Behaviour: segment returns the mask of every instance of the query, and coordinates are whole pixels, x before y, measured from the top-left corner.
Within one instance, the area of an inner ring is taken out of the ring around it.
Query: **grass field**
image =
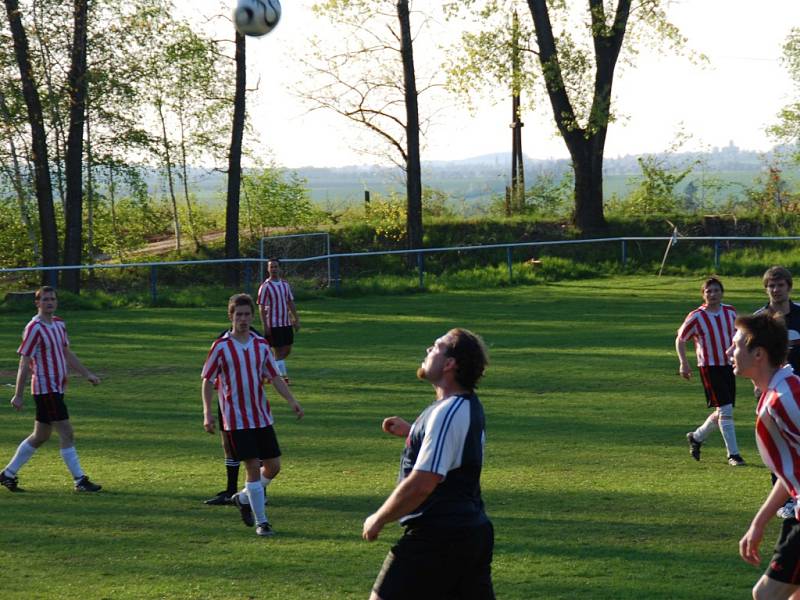
[[[393,488],[402,442],[379,431],[380,419],[393,413],[412,419],[432,398],[430,388],[413,378],[426,345],[452,325],[466,326],[484,335],[493,361],[479,392],[486,408],[488,441],[483,483],[485,501],[496,530],[494,577],[498,599],[744,599],[760,572],[738,559],[737,542],[768,489],[769,477],[758,458],[752,433],[754,404],[749,382],[741,381],[735,422],[747,468],[728,468],[720,435],[710,438],[699,464],[690,459],[683,435],[707,415],[700,380],[680,381],[673,349],[674,332],[687,312],[699,304],[699,280],[622,277],[498,290],[357,298],[324,298],[300,304],[304,325],[288,363],[295,393],[307,411],[306,419],[296,423],[283,400],[273,400],[285,470],[270,488],[269,516],[278,535],[261,540],[241,524],[234,508],[204,506],[201,501],[225,486],[219,439],[202,432],[199,371],[211,340],[226,324],[224,309],[155,309],[72,312],[62,305],[74,350],[104,381],[97,389],[75,378],[67,397],[83,466],[105,489],[97,495],[75,495],[53,439],[19,473],[24,495],[0,491],[0,577],[3,598],[177,598],[364,599],[399,528],[390,525],[375,544],[360,541],[361,524]],[[0,314],[0,377],[5,407],[12,394],[18,338],[29,314]],[[32,427],[31,398],[23,415],[0,408],[0,469]],[[764,299],[758,279],[726,279],[726,300],[745,313]],[[767,557],[778,529],[774,522],[765,542]]]

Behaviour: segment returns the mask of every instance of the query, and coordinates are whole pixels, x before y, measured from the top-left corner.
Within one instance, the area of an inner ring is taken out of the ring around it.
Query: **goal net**
[[[299,261],[294,260],[322,256],[330,255],[330,236],[328,232],[280,235],[264,237],[260,241],[260,257],[261,261],[259,269],[260,281],[264,280],[267,276],[266,269],[266,259],[273,257],[280,259],[282,263],[282,269],[287,279],[295,280],[300,279],[307,285],[315,287],[325,287],[329,285],[331,274],[331,267],[329,258],[315,260]]]

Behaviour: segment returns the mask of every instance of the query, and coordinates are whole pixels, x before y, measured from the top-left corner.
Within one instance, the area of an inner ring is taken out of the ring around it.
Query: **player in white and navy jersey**
[[[276,258],[269,258],[267,265],[269,275],[259,288],[257,298],[261,322],[263,327],[265,336],[272,346],[278,368],[285,381],[289,383],[285,361],[291,351],[294,340],[294,332],[300,330],[300,322],[290,285],[281,276],[280,261]]]
[[[232,326],[230,332],[216,339],[212,345],[202,369],[202,396],[204,411],[204,428],[209,433],[215,433],[217,410],[212,406],[216,397],[221,418],[221,426],[235,460],[244,462],[247,475],[245,488],[233,497],[233,501],[239,509],[244,523],[250,527],[257,523],[256,533],[260,536],[271,536],[273,532],[264,508],[265,489],[279,473],[281,452],[274,430],[271,408],[263,389],[264,381],[270,381],[277,392],[284,397],[299,419],[303,417],[303,410],[279,375],[269,344],[265,339],[250,329],[255,309],[252,298],[246,294],[237,294],[229,300],[228,313]]]
[[[433,343],[417,372],[419,379],[432,383],[437,399],[411,424],[398,417],[389,417],[382,422],[383,431],[406,439],[397,486],[379,509],[365,520],[361,537],[368,541],[374,541],[387,523],[397,520],[405,527],[405,533],[391,549],[373,586],[370,600],[403,600],[411,598],[469,598],[475,600],[494,600],[491,570],[494,536],[492,524],[486,515],[480,489],[485,433],[484,410],[474,390],[488,362],[484,344],[478,336],[464,329],[452,329]]]
[[[759,549],[767,523],[788,498],[797,499],[800,488],[800,379],[787,364],[788,336],[784,321],[780,316],[762,313],[739,318],[735,321],[737,330],[730,353],[736,375],[749,378],[761,392],[757,405],[755,430],[758,449],[763,462],[778,478],[739,543],[740,555],[749,563],[759,567],[761,560]],[[753,597],[759,600],[797,598],[800,591],[800,527],[797,510],[792,517],[785,519],[769,566],[753,588]]]
[[[708,407],[713,409],[703,424],[686,435],[692,457],[699,461],[701,446],[712,432],[719,428],[727,449],[728,463],[732,466],[739,466],[744,464],[737,445],[733,416],[733,408],[735,404],[735,379],[727,352],[734,337],[736,312],[732,306],[722,303],[724,288],[720,280],[710,276],[700,288],[705,303],[689,313],[678,330],[675,345],[679,360],[679,374],[687,380],[691,378],[692,370],[686,356],[686,342],[694,341],[698,367],[704,389]]]
[[[71,349],[64,321],[55,315],[58,304],[56,290],[46,285],[35,292],[37,312],[25,328],[20,346],[17,351],[20,356],[15,392],[10,404],[18,411],[24,407],[24,389],[27,379],[31,377],[32,393],[36,408],[33,433],[20,443],[14,456],[0,474],[0,484],[12,491],[20,491],[17,474],[39,448],[51,437],[54,428],[60,439],[61,456],[73,477],[75,491],[82,492],[97,492],[102,486],[93,483],[83,471],[74,444],[74,435],[64,397],[68,376],[68,369],[71,368],[87,378],[94,386],[100,383],[99,379],[85,367]]]

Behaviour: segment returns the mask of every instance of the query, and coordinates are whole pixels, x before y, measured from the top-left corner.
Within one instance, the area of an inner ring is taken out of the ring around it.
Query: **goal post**
[[[261,237],[259,245],[259,256],[260,260],[259,269],[259,285],[265,278],[265,259],[273,256],[282,259],[289,259],[306,258],[316,256],[330,256],[330,232],[315,232],[313,233],[289,234]],[[305,279],[315,279],[325,286],[329,286],[331,278],[331,259],[327,258],[323,260],[292,263],[292,275]]]

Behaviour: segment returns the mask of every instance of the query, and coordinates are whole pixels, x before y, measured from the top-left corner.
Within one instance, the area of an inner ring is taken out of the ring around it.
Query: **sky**
[[[637,67],[618,72],[614,82],[614,108],[620,118],[608,128],[606,157],[662,152],[672,147],[680,131],[689,137],[680,150],[708,150],[733,143],[741,149],[766,151],[775,143],[764,130],[775,121],[780,108],[791,101],[796,91],[780,61],[782,45],[792,26],[800,27],[800,0],[685,0],[667,3],[667,15],[688,39],[688,47],[709,57],[703,66],[668,51],[644,50],[637,60]],[[328,25],[316,21],[310,10],[313,0],[282,0],[283,12],[279,26],[265,37],[248,41],[249,84],[260,78],[258,91],[247,97],[253,127],[266,156],[288,169],[307,166],[328,167],[377,163],[377,158],[357,152],[358,145],[369,139],[360,128],[334,112],[308,112],[309,107],[299,102],[292,89],[301,71],[295,57],[303,53],[310,32],[337,35]],[[422,152],[422,161],[463,159],[486,154],[510,151],[509,101],[495,106],[481,100],[486,107],[472,114],[453,100],[446,100],[430,128]],[[533,158],[568,158],[566,147],[557,134],[549,104],[543,101],[536,111],[524,115],[523,152]],[[220,4],[233,7],[234,0],[196,0],[192,5],[206,16],[216,13]],[[415,58],[418,66],[435,53],[417,52]],[[214,22],[226,32],[231,25],[218,18]],[[454,24],[440,23],[446,33],[454,33]],[[419,7],[442,0],[416,0]]]

